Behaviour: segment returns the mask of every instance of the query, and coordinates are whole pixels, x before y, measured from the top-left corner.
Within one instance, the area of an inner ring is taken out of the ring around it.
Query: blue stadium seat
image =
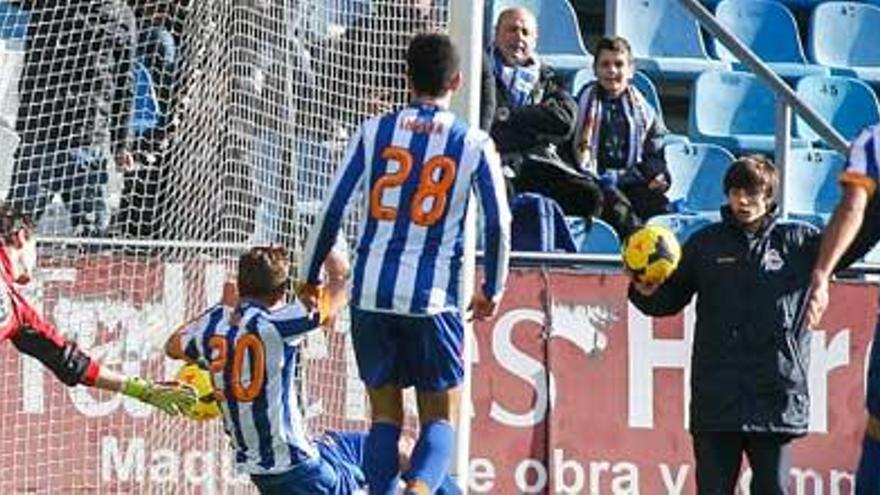
[[[136,135],[140,135],[148,130],[156,128],[160,124],[161,118],[160,111],[158,105],[158,99],[150,72],[142,62],[136,61],[133,65],[133,69],[135,76],[135,98],[131,123],[132,130]]]
[[[826,224],[841,195],[841,191],[837,180],[845,162],[845,157],[837,151],[800,149],[792,151],[785,175],[786,185],[786,205],[791,218],[804,220],[821,227]]]
[[[833,68],[833,74],[850,75],[875,83],[880,83],[880,7],[863,3],[830,1],[820,4],[815,8],[811,17],[808,49],[811,59],[816,63]]]
[[[531,11],[536,17],[539,31],[537,50],[543,62],[563,72],[572,72],[585,68],[593,68],[593,57],[585,48],[575,12],[567,0],[489,0],[487,4],[487,22],[491,22],[491,26],[487,26],[487,33],[491,33],[490,38],[494,35],[494,27],[498,16],[503,10],[513,7],[524,7]]]
[[[628,39],[632,46],[638,69],[643,70],[655,79],[686,80],[692,79],[702,72],[709,69],[731,69],[728,62],[710,59],[707,53],[699,26],[694,18],[680,6],[678,0],[615,0],[617,16],[613,32]]]
[[[795,18],[785,6],[773,0],[722,0],[716,8],[716,19],[782,78],[795,79],[809,75],[828,75],[831,71],[826,67],[807,63]],[[732,62],[736,70],[750,70],[716,38],[713,42],[715,52],[721,60]]]
[[[677,239],[680,243],[684,244],[691,235],[700,229],[704,227],[720,220],[720,213],[715,213],[709,214],[707,213],[695,214],[672,213],[670,214],[658,215],[650,218],[647,223],[650,225],[659,225],[667,228],[676,234]]]
[[[593,67],[591,67],[577,70],[567,81],[568,85],[567,88],[570,94],[577,96],[586,85],[596,79]]]
[[[29,13],[25,10],[19,8],[4,0],[0,0],[0,39],[8,39],[23,40],[27,34],[27,27],[29,20]]]
[[[723,177],[730,163],[734,160],[734,156],[721,146],[705,143],[676,143],[665,146],[665,157],[673,180],[666,194],[672,206],[679,212],[717,212],[719,207],[726,201],[722,183]]]
[[[604,254],[619,254],[621,249],[621,244],[618,236],[612,227],[603,220],[596,218],[591,219],[592,225],[588,227],[583,218],[575,217],[566,217],[567,223],[579,253]]]
[[[688,132],[691,140],[699,142],[709,142],[723,146],[737,155],[747,151],[755,151],[772,154],[775,146],[775,96],[754,74],[738,72],[707,71],[699,76],[692,87],[689,114]],[[792,147],[808,147],[809,141],[799,138],[792,138]]]
[[[810,76],[800,80],[796,85],[796,92],[801,99],[832,125],[846,140],[852,140],[863,128],[880,121],[880,103],[870,86],[857,79],[839,76]],[[801,118],[797,117],[794,124],[795,135],[817,143],[822,138]]]

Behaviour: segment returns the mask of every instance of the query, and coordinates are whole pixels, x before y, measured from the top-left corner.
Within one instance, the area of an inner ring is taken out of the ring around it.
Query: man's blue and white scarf
[[[533,92],[540,79],[540,64],[535,55],[528,65],[518,66],[511,66],[506,64],[499,50],[493,46],[491,52],[493,63],[493,72],[497,80],[501,81],[506,90],[513,107],[518,108],[532,103],[531,98]]]

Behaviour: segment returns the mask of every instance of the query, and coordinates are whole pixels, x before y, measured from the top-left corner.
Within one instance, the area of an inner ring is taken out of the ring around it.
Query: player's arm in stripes
[[[806,313],[806,326],[811,329],[816,328],[828,304],[829,298],[828,294],[830,277],[844,254],[856,238],[862,225],[868,203],[875,192],[877,184],[878,162],[880,158],[880,126],[873,126],[863,131],[851,145],[848,159],[840,179],[843,190],[843,195],[824,230],[817,260],[811,274],[811,284]]]
[[[306,306],[313,309],[317,306],[321,279],[321,267],[335,242],[346,210],[351,198],[363,182],[366,168],[365,146],[362,127],[349,144],[343,161],[330,186],[315,225],[311,231],[305,246],[299,279],[305,283],[298,289],[298,295]]]
[[[506,194],[506,189],[500,162],[500,158],[491,139],[487,139],[482,151],[475,178],[475,188],[485,226],[485,267],[484,280],[479,290],[475,291],[474,298],[471,305],[475,319],[485,319],[494,315],[503,293],[507,279],[510,251],[510,243],[511,215]]]

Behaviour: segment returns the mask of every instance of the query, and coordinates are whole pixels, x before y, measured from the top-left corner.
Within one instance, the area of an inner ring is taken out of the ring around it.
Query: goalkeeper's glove
[[[195,404],[198,399],[196,391],[192,386],[175,382],[167,383],[156,383],[137,377],[132,377],[125,382],[122,392],[126,395],[132,397],[157,408],[172,416],[187,413]]]

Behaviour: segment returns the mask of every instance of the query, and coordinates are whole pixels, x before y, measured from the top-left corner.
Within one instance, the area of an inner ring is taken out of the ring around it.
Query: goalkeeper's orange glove
[[[132,397],[157,408],[170,415],[186,414],[195,404],[198,398],[195,389],[189,385],[175,382],[163,383],[157,383],[137,377],[132,377],[125,381],[122,392],[126,395]]]

